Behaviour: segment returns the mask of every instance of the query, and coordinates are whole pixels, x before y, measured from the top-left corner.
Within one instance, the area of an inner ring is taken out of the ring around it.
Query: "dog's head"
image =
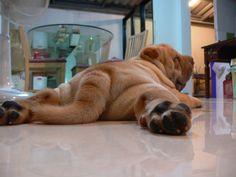
[[[185,87],[186,83],[190,78],[192,74],[193,70],[193,64],[194,66],[193,58],[189,56],[183,55],[182,55],[170,46],[165,44],[162,44],[158,45],[152,45],[145,48],[140,52],[139,57],[141,59],[146,60],[154,64],[175,84],[176,89],[180,91],[181,90]]]

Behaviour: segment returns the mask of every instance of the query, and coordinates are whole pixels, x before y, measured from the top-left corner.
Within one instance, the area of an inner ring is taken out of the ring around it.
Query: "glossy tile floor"
[[[181,177],[236,177],[236,100],[211,100],[203,99],[204,107],[193,111],[193,126],[189,133],[185,136],[173,136],[155,135],[150,133],[146,130],[141,128],[134,122],[100,122],[84,125],[60,126],[38,125],[25,125],[5,127],[0,127],[0,177],[172,177],[176,176]]]

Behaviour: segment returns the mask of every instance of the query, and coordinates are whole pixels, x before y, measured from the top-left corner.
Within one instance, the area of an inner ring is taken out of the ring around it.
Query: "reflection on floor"
[[[83,125],[61,126],[37,125],[24,125],[8,127],[0,127],[0,176],[3,177],[102,177],[172,177],[176,176],[181,177],[199,176],[204,177],[236,177],[236,100],[211,100],[203,99],[204,107],[193,111],[193,126],[189,133],[185,136],[171,136],[155,135],[150,133],[146,130],[141,128],[134,122],[100,122]]]

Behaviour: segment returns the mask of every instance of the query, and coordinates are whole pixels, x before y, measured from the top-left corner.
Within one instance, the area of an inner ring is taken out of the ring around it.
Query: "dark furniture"
[[[205,97],[209,98],[210,96],[210,70],[209,63],[212,62],[230,62],[232,58],[236,58],[236,38],[231,39],[227,40],[226,40],[215,43],[205,46],[201,47],[204,49],[204,55],[205,73]]]
[[[193,80],[194,87],[193,94],[194,97],[205,97],[205,74],[193,74],[192,78]]]
[[[71,70],[72,72],[72,76],[76,75],[77,73],[81,72],[89,67],[89,65],[80,65],[82,64],[74,66]]]

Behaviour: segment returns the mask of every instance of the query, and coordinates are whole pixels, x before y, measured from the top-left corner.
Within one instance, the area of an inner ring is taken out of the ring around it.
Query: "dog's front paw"
[[[175,104],[168,101],[164,101],[160,103],[151,111],[151,112],[149,116],[149,120],[147,123],[147,125],[150,130],[151,131],[155,133],[161,133],[174,135],[178,135],[186,133],[191,127],[191,111],[189,107],[185,104],[183,103]]]
[[[194,102],[193,108],[199,108],[203,107],[202,102],[202,101],[197,98],[193,97],[193,104]]]
[[[12,101],[5,101],[0,108],[0,125],[11,125],[20,124],[26,121],[26,117],[27,118],[29,114],[29,110],[17,103],[18,102]]]

